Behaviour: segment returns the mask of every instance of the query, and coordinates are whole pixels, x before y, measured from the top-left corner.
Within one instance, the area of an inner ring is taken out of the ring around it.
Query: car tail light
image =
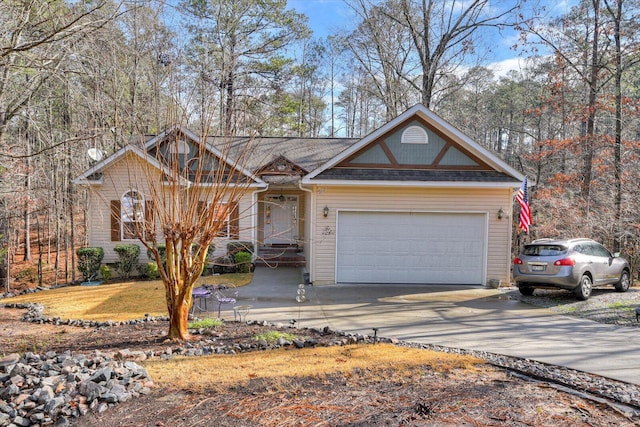
[[[572,258],[564,258],[554,262],[553,266],[574,266],[575,264],[575,260]]]
[[[523,262],[520,258],[516,257],[513,262],[516,265],[522,265],[523,263]]]

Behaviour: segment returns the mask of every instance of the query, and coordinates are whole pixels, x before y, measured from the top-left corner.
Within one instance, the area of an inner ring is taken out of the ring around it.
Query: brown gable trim
[[[454,146],[453,145],[450,141],[447,140],[447,141],[443,147],[436,157],[433,162],[433,165],[437,167],[440,163],[446,154],[450,147]],[[478,163],[477,160],[476,163]]]
[[[392,168],[393,167],[400,167],[400,166],[395,157],[384,140],[380,140],[379,144],[382,149],[387,156],[391,163]]]
[[[481,171],[494,170],[479,158],[468,151],[454,141],[449,136],[438,129],[429,125],[425,120],[417,115],[408,118],[404,121],[375,140],[360,149],[334,167],[337,168],[365,168],[369,169],[373,168],[388,169],[432,169],[455,170],[476,170]],[[444,140],[445,144],[431,165],[399,164],[386,144],[385,139],[413,121],[417,121]],[[439,164],[451,146],[455,148],[475,162],[478,166],[442,166]],[[354,159],[376,146],[380,146],[387,156],[391,164],[374,164],[352,163]]]
[[[258,174],[260,176],[287,175],[291,175],[302,176],[308,173],[308,171],[281,155],[274,160],[259,169]]]
[[[392,153],[385,141],[381,137],[381,139],[371,143],[364,147],[347,158],[343,162],[335,166],[338,167],[386,167],[401,168],[395,157]],[[355,158],[359,156],[365,152],[375,147],[376,146],[380,146],[390,163],[391,164],[375,164],[353,163],[352,162]]]

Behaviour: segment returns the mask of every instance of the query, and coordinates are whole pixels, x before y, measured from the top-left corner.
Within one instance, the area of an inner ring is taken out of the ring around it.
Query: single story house
[[[273,249],[292,250],[305,266],[314,285],[341,283],[486,284],[493,279],[506,282],[510,279],[513,195],[524,179],[523,175],[422,105],[416,105],[362,139],[326,138],[260,137],[254,141],[256,151],[242,171],[251,182],[250,190],[227,220],[226,232],[218,238],[216,253],[225,252],[225,241],[253,241],[257,258],[267,258]],[[187,145],[206,144],[212,157],[217,156],[215,136],[201,142],[198,136],[182,128],[174,127],[159,135],[146,138],[144,145],[126,147],[96,163],[74,182],[89,187],[88,238],[90,246],[104,247],[106,263],[115,261],[114,245],[123,241],[133,241],[122,218],[126,204],[132,202],[131,191],[137,191],[139,199],[154,203],[146,187],[131,189],[132,159],[139,163],[153,161],[143,151],[157,149],[172,132],[179,132]],[[154,165],[160,180],[163,164]],[[234,138],[239,146],[249,138]]]

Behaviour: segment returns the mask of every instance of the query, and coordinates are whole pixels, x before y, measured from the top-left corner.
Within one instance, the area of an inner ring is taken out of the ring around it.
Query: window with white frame
[[[132,240],[137,238],[137,230],[144,231],[145,205],[143,196],[137,190],[130,190],[121,197],[121,211],[120,215],[121,221],[121,236],[122,240]]]
[[[216,236],[221,238],[228,239],[230,238],[231,232],[230,226],[231,220],[230,222],[231,211],[226,203],[219,203],[214,206],[210,203],[208,205],[208,209],[214,209],[215,223],[223,222],[222,223],[219,230]]]

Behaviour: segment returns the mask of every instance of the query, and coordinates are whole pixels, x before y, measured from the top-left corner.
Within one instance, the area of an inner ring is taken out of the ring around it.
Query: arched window
[[[123,195],[121,199],[121,210],[120,214],[121,222],[121,240],[132,240],[137,238],[137,229],[142,233],[144,229],[145,209],[143,196],[137,190],[130,190]]]

